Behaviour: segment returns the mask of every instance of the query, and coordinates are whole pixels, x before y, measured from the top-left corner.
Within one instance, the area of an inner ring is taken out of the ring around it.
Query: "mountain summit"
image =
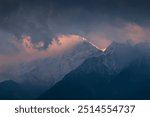
[[[11,79],[21,83],[35,86],[40,87],[45,87],[52,86],[57,82],[61,80],[66,74],[70,72],[76,68],[81,64],[88,58],[101,55],[102,53],[102,51],[101,51],[94,46],[85,39],[79,36],[74,35],[70,35],[66,36],[63,35],[59,37],[54,39],[49,46],[47,51],[49,51],[50,55],[44,58],[27,63],[23,63],[18,65],[13,68],[1,73],[0,76],[5,77],[4,73],[8,74],[6,76],[8,80]]]
[[[77,68],[65,76],[62,81],[59,82],[43,94],[39,99],[106,99],[150,99],[150,93],[149,95],[150,88],[148,84],[150,83],[150,70],[149,72],[150,66],[150,56],[142,52],[148,52],[149,49],[150,51],[150,46],[144,46],[144,48],[143,49],[143,44],[133,45],[114,43],[112,43],[102,56],[89,58],[82,64]]]

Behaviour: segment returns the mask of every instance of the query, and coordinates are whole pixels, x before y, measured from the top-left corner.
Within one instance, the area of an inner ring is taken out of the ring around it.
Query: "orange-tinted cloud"
[[[106,48],[110,45],[112,41],[107,37],[108,36],[103,33],[89,33],[87,36],[89,41],[101,49],[105,49]]]
[[[140,43],[141,42],[150,41],[150,28],[149,28],[142,26],[139,25],[134,23],[129,23],[127,24],[119,27],[115,26],[109,25],[104,26],[96,31],[91,32],[86,35],[89,41],[96,45],[97,46],[101,49],[107,48],[113,41],[121,43],[125,43],[130,41],[131,42],[134,44]]]
[[[8,34],[4,34],[3,38],[9,38],[8,40],[11,46],[12,45],[16,48],[14,51],[16,51],[15,53],[16,54],[0,54],[0,67],[4,66],[17,64],[23,62],[28,62],[39,59],[43,58],[50,57],[58,56],[68,51],[78,44],[80,44],[83,40],[84,42],[83,37],[82,37],[78,35],[59,35],[52,40],[46,49],[45,44],[43,41],[36,42],[38,43],[33,43],[31,37],[29,36],[22,36],[22,38],[21,40],[15,39],[13,36],[13,39],[10,39],[11,36],[4,36]],[[128,24],[121,27],[117,27],[109,26],[106,27],[102,30],[95,32],[94,31],[87,34],[86,37],[88,40],[90,42],[98,47],[98,48],[103,49],[107,48],[110,44],[112,41],[121,42],[121,43],[126,42],[129,40],[130,40],[135,44],[146,41],[150,41],[149,36],[150,38],[150,28],[148,28],[141,26],[137,24]],[[10,47],[9,51],[11,49]],[[18,51],[15,50],[17,49],[18,50]],[[7,49],[7,44],[6,47]]]
[[[81,36],[75,35],[60,35],[53,39],[53,41],[47,46],[49,47],[45,49],[42,47],[44,47],[44,43],[45,42],[41,41],[37,43],[32,43],[31,37],[29,36],[23,36],[22,40],[20,41],[16,39],[17,40],[12,40],[12,43],[18,48],[19,52],[17,54],[13,55],[0,55],[0,67],[8,66],[11,65],[15,65],[22,62],[28,62],[39,59],[48,57],[52,57],[57,56],[66,52],[73,48],[78,44],[82,42],[83,42],[83,38]],[[39,49],[42,48],[43,48],[43,49]]]
[[[150,38],[150,29],[148,28],[146,28],[136,24],[129,24],[123,29],[124,35],[125,33],[125,38],[130,40],[136,44],[137,43],[139,43],[145,41],[149,41],[150,40],[149,36]]]

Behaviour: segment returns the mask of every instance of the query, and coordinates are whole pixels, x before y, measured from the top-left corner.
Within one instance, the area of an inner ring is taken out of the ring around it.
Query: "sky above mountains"
[[[22,61],[30,59],[41,58],[41,56],[47,56],[49,48],[56,44],[52,40],[59,38],[63,42],[65,37],[67,44],[65,47],[76,44],[76,41],[69,41],[75,38],[85,38],[100,48],[103,49],[109,46],[112,41],[123,42],[130,41],[135,44],[145,41],[149,41],[150,33],[150,13],[149,15],[150,7],[150,0],[0,0],[0,60],[2,64],[4,60],[8,63],[14,61]],[[22,44],[26,42],[26,45]],[[28,46],[28,49],[25,47]],[[28,53],[32,53],[32,55]]]

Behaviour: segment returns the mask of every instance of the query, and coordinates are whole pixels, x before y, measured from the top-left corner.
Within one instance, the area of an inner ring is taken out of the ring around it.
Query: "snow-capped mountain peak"
[[[98,56],[102,54],[102,51],[98,49],[91,43],[85,39],[79,36],[74,35],[72,36],[64,36],[62,35],[60,39],[60,37],[53,40],[48,49],[49,49],[50,52],[56,54],[57,51],[57,56],[47,56],[46,58],[42,58],[37,60],[26,63],[23,63],[16,66],[11,69],[9,69],[9,74],[13,77],[9,79],[11,80],[15,80],[15,81],[27,84],[35,85],[40,86],[38,85],[45,87],[54,85],[55,83],[59,81],[68,73],[76,68],[81,64],[88,58],[95,56]],[[8,73],[7,69],[6,72]]]

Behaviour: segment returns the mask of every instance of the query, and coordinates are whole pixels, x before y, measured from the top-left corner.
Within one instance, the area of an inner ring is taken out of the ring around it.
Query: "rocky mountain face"
[[[149,44],[143,43],[135,45],[128,44],[124,44],[112,43],[109,47],[105,52],[103,56],[90,58],[88,59],[81,65],[76,69],[71,72],[65,76],[63,80],[59,82],[54,86],[44,93],[39,99],[150,99],[149,87],[150,81],[150,64],[149,60],[150,60],[149,52],[150,48]]]
[[[150,79],[150,53],[149,55],[150,47],[150,43],[141,43],[136,45],[128,44],[122,44],[114,42],[103,52],[98,49],[85,40],[84,40],[80,43],[79,43],[65,53],[60,55],[56,57],[49,57],[42,59],[37,60],[27,64],[23,63],[16,67],[5,71],[0,73],[1,78],[7,80],[0,83],[0,87],[1,93],[0,99],[150,99],[149,89]]]
[[[36,98],[47,89],[52,86],[63,78],[66,74],[70,72],[76,68],[81,64],[88,58],[95,56],[100,56],[102,53],[102,51],[96,48],[87,41],[86,40],[82,40],[77,44],[72,47],[68,50],[56,56],[51,56],[34,61],[26,63],[22,63],[20,64],[0,71],[0,75],[1,79],[0,89],[2,94],[0,97],[0,99],[34,99]],[[21,95],[24,94],[26,95]]]
[[[22,63],[12,68],[9,68],[4,70],[0,72],[0,77],[6,80],[13,80],[19,83],[33,86],[37,87],[41,87],[45,89],[50,86],[52,86],[57,82],[61,80],[64,76],[76,68],[81,64],[88,58],[96,56],[100,56],[102,53],[102,51],[97,49],[97,48],[90,44],[87,40],[83,40],[81,39],[80,43],[79,43],[75,45],[65,52],[60,54],[56,56],[51,56],[27,63]]]

